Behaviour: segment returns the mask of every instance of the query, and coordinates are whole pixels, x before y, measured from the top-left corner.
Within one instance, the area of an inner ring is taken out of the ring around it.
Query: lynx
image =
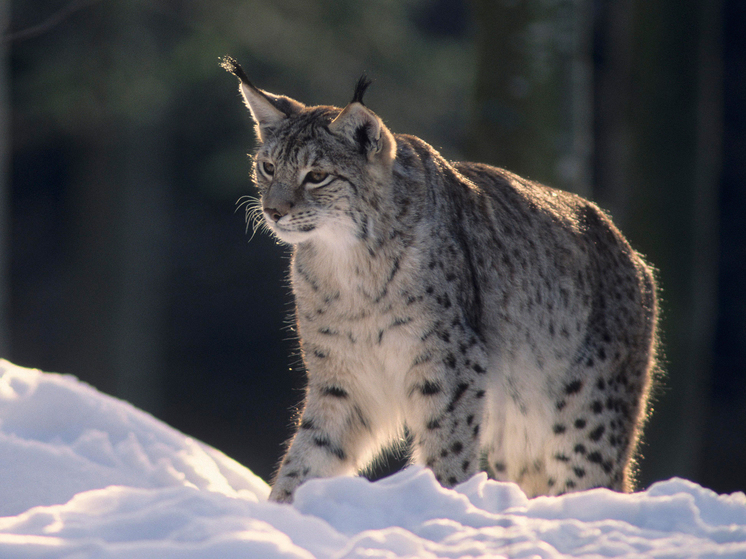
[[[297,327],[309,384],[295,434],[276,474],[270,499],[290,503],[298,486],[310,478],[356,474],[372,462],[386,446],[410,437],[412,462],[430,467],[441,484],[450,488],[483,469],[494,479],[516,482],[529,496],[551,495],[597,487],[631,491],[635,448],[646,415],[656,344],[656,289],[652,270],[596,205],[571,193],[556,190],[485,164],[446,161],[437,151],[416,136],[393,134],[362,101],[369,81],[361,77],[346,108],[307,105],[254,87],[236,61],[227,57],[222,65],[240,79],[239,89],[254,121],[259,144],[253,163],[264,223],[279,240],[293,245],[291,272]]]

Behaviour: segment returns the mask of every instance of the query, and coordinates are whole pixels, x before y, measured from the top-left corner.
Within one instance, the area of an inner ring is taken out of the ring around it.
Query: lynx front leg
[[[443,360],[443,365],[433,369],[411,387],[409,397],[413,404],[408,423],[414,438],[413,461],[427,466],[432,469],[440,483],[447,487],[451,487],[471,477],[479,469],[480,433],[484,406],[486,371],[484,366],[463,356],[464,363],[458,363],[458,358],[448,352]]]
[[[275,479],[269,499],[278,502],[292,502],[295,489],[306,480],[314,478],[353,474],[361,467],[360,458],[362,453],[372,440],[372,429],[370,423],[348,390],[337,384],[316,383],[310,382],[304,410],[298,430],[292,440]]]

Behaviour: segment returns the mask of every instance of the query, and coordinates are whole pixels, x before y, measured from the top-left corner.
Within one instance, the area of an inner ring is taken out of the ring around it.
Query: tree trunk
[[[632,184],[632,162],[631,158],[632,140],[633,78],[634,0],[605,1],[597,2],[597,12],[594,24],[594,57],[597,62],[594,75],[595,106],[594,123],[595,150],[594,157],[594,195],[612,215],[616,224],[624,231],[629,220],[630,199]]]
[[[9,319],[9,294],[10,280],[8,271],[9,265],[9,216],[8,201],[10,197],[9,189],[10,127],[9,71],[8,64],[9,48],[4,38],[9,26],[10,12],[10,0],[0,0],[0,357],[8,357],[10,352]]]
[[[166,159],[163,121],[159,120],[146,126],[129,126],[122,157],[124,162],[121,201],[116,227],[120,261],[117,275],[113,334],[115,342],[113,360],[116,377],[115,391],[117,395],[153,413],[160,413],[163,409],[165,365],[164,347],[165,343],[167,288],[169,261],[168,247],[170,231],[168,182],[164,167]]]
[[[720,132],[719,95],[721,80],[718,68],[719,3],[695,0],[665,0],[654,3],[632,1],[624,15],[615,11],[623,8],[616,2],[604,3],[609,15],[599,33],[618,45],[608,45],[610,67],[598,84],[599,108],[607,100],[606,112],[597,116],[599,147],[596,167],[600,205],[610,207],[616,220],[635,246],[657,267],[661,292],[662,369],[665,373],[654,401],[654,412],[645,433],[641,477],[642,485],[676,475],[696,480],[700,469],[703,428],[707,410],[707,387],[711,375],[712,337],[714,318],[717,233],[716,204],[719,172]]]
[[[588,196],[591,192],[590,164],[593,150],[592,119],[593,114],[590,5],[589,0],[548,2],[533,0],[510,2],[495,2],[491,0],[473,0],[476,26],[477,70],[475,92],[475,117],[471,127],[467,148],[470,159],[494,164],[535,180]]]
[[[65,347],[68,354],[64,360],[68,368],[98,388],[122,398],[152,413],[159,413],[163,407],[165,353],[164,344],[167,306],[168,247],[170,228],[168,165],[167,103],[158,103],[157,92],[149,92],[147,88],[156,84],[152,79],[153,67],[147,63],[156,57],[154,38],[140,9],[135,5],[113,3],[99,6],[110,10],[109,50],[101,53],[102,61],[119,70],[119,80],[102,81],[96,94],[104,108],[101,117],[85,134],[85,160],[72,184],[74,188],[69,197],[77,227],[74,245],[75,262],[70,269],[86,271],[68,278],[69,292],[65,302],[68,307],[63,315],[70,323]]]

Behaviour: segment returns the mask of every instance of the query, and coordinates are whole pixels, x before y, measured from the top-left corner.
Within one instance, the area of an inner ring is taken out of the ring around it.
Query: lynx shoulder
[[[274,481],[271,499],[291,502],[295,489],[309,478],[356,474],[408,429],[412,442],[412,461],[430,467],[443,486],[454,486],[482,469],[496,479],[517,482],[528,495],[555,494],[595,487],[631,490],[634,451],[645,416],[656,342],[656,288],[651,270],[597,205],[575,195],[546,187],[498,168],[476,163],[449,162],[418,137],[391,133],[379,117],[362,103],[367,81],[359,82],[352,101],[344,108],[311,106],[255,88],[237,63],[227,57],[224,66],[239,77],[241,93],[254,118],[260,145],[254,159],[254,179],[260,192],[261,216],[273,235],[294,247],[291,269],[298,332],[308,378],[307,393],[296,431]]]

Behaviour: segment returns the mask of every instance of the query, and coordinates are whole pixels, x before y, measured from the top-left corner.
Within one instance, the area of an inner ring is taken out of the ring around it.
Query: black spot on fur
[[[603,403],[597,400],[593,402],[591,406],[591,410],[596,414],[601,414],[603,411]]]
[[[400,270],[400,258],[396,257],[392,264],[391,269],[382,289],[378,295],[374,298],[374,303],[378,303],[388,294],[388,290],[390,285],[393,281],[397,274]]]
[[[439,394],[443,390],[438,382],[428,381],[424,381],[419,387],[420,393],[424,396]]]
[[[451,447],[451,451],[456,455],[460,454],[461,453],[463,449],[463,444],[459,441],[455,441]]]
[[[436,302],[440,305],[446,309],[450,308],[452,303],[451,304],[450,298],[449,298],[447,293],[445,293],[441,296],[436,296]]]
[[[344,451],[339,447],[335,446],[330,446],[328,449],[330,453],[337,457],[339,460],[344,461],[346,460],[346,455]]]
[[[599,451],[595,451],[593,452],[588,454],[587,457],[588,461],[592,463],[600,464],[603,462],[603,458]]]
[[[604,425],[600,425],[594,429],[589,435],[590,440],[594,441],[595,442],[599,441],[602,437],[605,431],[605,427]]]
[[[332,445],[329,439],[321,436],[313,437],[314,444],[319,447],[324,449],[331,454],[337,457],[338,459],[343,461],[346,460],[346,455],[344,451],[339,447],[335,445]]]
[[[343,399],[348,397],[348,392],[342,388],[337,386],[327,386],[322,389],[322,393],[324,396],[328,396]]]
[[[391,327],[396,327],[408,324],[412,321],[412,317],[398,317],[392,322]]]
[[[469,468],[470,464],[470,461],[468,460],[464,460],[462,464],[462,470],[463,472],[467,472]]]
[[[354,405],[354,411],[357,417],[357,419],[361,426],[370,431],[370,425],[363,412],[358,405]]]
[[[469,383],[460,383],[456,388],[453,395],[452,399],[448,407],[448,411],[451,412],[454,410],[456,405],[466,391],[469,387]]]
[[[582,455],[586,453],[586,448],[585,446],[581,444],[577,444],[574,448],[574,452]]]
[[[432,419],[426,424],[426,428],[429,430],[434,430],[438,429],[442,426],[441,425],[438,419]]]
[[[578,478],[582,478],[584,477],[586,473],[584,469],[579,467],[575,467],[574,469],[573,467],[573,471]]]
[[[455,368],[456,366],[456,360],[455,356],[451,353],[449,353],[444,360],[445,365],[450,368]]]
[[[433,355],[428,352],[419,355],[414,359],[413,366],[419,365],[427,362],[431,361]]]
[[[582,387],[582,381],[578,380],[574,380],[565,386],[565,393],[568,395],[574,394],[580,391]]]
[[[296,269],[301,278],[311,287],[313,291],[318,292],[319,290],[319,286],[315,280],[307,273],[305,269],[300,266],[301,265],[296,264]]]
[[[585,428],[586,424],[586,420],[581,418],[580,418],[575,421],[574,425],[577,429],[581,429]]]
[[[566,429],[565,425],[559,424],[555,424],[553,427],[553,432],[556,434],[561,434],[565,433]]]
[[[448,484],[451,486],[453,486],[457,484],[457,478],[453,476],[452,476],[448,478]]]

